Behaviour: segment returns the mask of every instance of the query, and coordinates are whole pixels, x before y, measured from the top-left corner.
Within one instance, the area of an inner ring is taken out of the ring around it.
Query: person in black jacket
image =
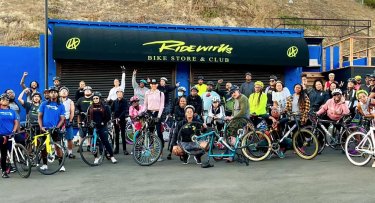
[[[187,104],[190,105],[194,106],[195,110],[194,117],[198,119],[199,120],[201,119],[202,113],[203,103],[201,98],[198,94],[198,88],[194,86],[190,89],[191,93],[187,99]]]
[[[129,155],[128,151],[126,149],[125,131],[126,125],[126,112],[128,109],[127,102],[124,98],[124,93],[122,88],[119,88],[116,90],[117,98],[113,103],[112,102],[111,109],[114,115],[115,137],[115,147],[114,154],[118,154],[119,152],[119,139],[120,129],[121,131],[121,136],[123,148],[123,151],[124,155]]]
[[[112,148],[108,140],[108,133],[107,124],[109,120],[110,122],[111,117],[111,113],[110,108],[101,101],[102,95],[100,92],[94,92],[93,96],[92,97],[93,101],[92,105],[90,105],[87,112],[88,112],[88,123],[94,122],[97,133],[101,141],[105,147],[107,152],[108,152],[111,160],[113,164],[117,163],[117,161],[114,157]],[[101,159],[97,157],[97,153],[93,156],[95,157],[94,164],[98,164],[100,160]]]
[[[171,109],[172,107],[169,101],[169,96],[171,91],[172,93],[178,86],[179,88],[179,83],[176,83],[175,86],[167,85],[166,82],[168,82],[167,78],[165,77],[161,77],[160,80],[160,85],[158,85],[157,89],[162,92],[164,93],[164,98],[165,96],[164,103],[164,109],[163,113],[168,114],[172,113],[171,112]]]
[[[80,98],[85,96],[84,93],[84,89],[86,85],[84,81],[80,81],[79,86],[79,87],[76,92],[75,95],[75,101],[77,102]]]
[[[324,104],[329,98],[329,96],[326,91],[323,90],[323,83],[320,79],[316,79],[313,84],[313,88],[308,95],[310,100],[310,112],[316,112],[319,110],[320,106]]]

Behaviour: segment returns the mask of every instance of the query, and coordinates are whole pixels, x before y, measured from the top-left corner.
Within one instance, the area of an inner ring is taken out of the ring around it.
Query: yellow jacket
[[[250,115],[254,114],[260,116],[258,115],[262,115],[267,114],[267,94],[262,92],[261,93],[260,100],[258,105],[258,98],[260,94],[260,93],[252,93],[249,98],[249,105]]]
[[[207,85],[206,84],[202,84],[202,85],[197,84],[194,86],[198,88],[198,95],[201,96],[203,96],[201,95],[207,91]]]

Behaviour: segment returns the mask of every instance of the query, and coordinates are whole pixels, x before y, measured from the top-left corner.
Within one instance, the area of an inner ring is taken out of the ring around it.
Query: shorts
[[[68,141],[73,140],[74,137],[73,128],[72,126],[69,127],[65,129],[66,133],[65,131],[65,137]]]

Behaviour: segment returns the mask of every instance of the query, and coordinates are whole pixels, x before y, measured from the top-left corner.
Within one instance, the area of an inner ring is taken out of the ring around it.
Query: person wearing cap
[[[235,85],[233,85],[230,91],[231,94],[233,99],[234,99],[234,103],[232,115],[225,118],[226,120],[230,120],[236,118],[249,118],[249,104],[248,99],[245,95],[241,94],[239,87]]]
[[[133,72],[132,79],[132,86],[134,90],[134,95],[138,97],[139,99],[139,104],[143,105],[144,103],[145,93],[150,89],[145,86],[146,84],[147,86],[147,81],[143,79],[140,80],[139,85],[136,81],[136,76],[137,72],[136,68]]]
[[[212,98],[217,97],[221,98],[220,97],[220,95],[214,91],[213,92],[214,84],[212,81],[208,81],[207,84],[207,91],[205,92],[201,95],[203,103],[203,114],[206,118],[208,115],[208,113],[210,108],[212,104]]]
[[[152,88],[145,93],[144,102],[144,108],[147,113],[151,114],[152,117],[156,119],[156,126],[157,134],[160,139],[162,144],[161,148],[163,151],[164,145],[164,140],[163,135],[161,131],[161,121],[160,121],[164,108],[165,97],[163,92],[162,92],[157,89],[158,85],[156,79],[152,79],[150,83],[151,87]],[[158,160],[159,161],[163,161],[162,155],[161,155]],[[153,130],[150,131],[153,132]]]
[[[355,108],[357,105],[357,100],[356,95],[357,89],[356,91],[355,86],[356,80],[352,78],[349,78],[347,82],[347,89],[344,91],[343,95],[345,99],[345,103],[346,103],[350,111],[352,117],[356,116],[355,115]]]
[[[49,90],[48,89],[44,89],[43,94],[44,100],[42,101],[45,101],[49,100]]]
[[[191,87],[190,92],[191,93],[187,98],[187,104],[190,105],[194,106],[195,110],[194,112],[194,116],[199,120],[201,119],[202,113],[203,103],[201,97],[199,95],[199,91],[197,87],[196,86],[192,86],[194,87]]]
[[[356,82],[355,86],[354,84],[354,89],[357,90],[359,90],[361,87],[361,83],[362,77],[359,75],[355,76],[354,78]]]
[[[165,114],[169,114],[171,111],[172,106],[171,105],[169,99],[170,93],[174,91],[178,86],[179,88],[180,83],[178,81],[175,85],[175,86],[168,85],[166,84],[168,81],[166,77],[161,77],[160,80],[158,87],[157,87],[159,91],[163,92],[165,97],[165,103],[164,112]]]
[[[120,79],[115,78],[114,81],[114,87],[112,88],[111,89],[106,100],[107,101],[109,105],[118,98],[117,93],[118,92],[120,88],[123,91],[125,91],[125,67],[123,66],[121,66],[122,71],[121,80],[121,84],[119,80]]]
[[[4,93],[5,94],[1,94],[0,99],[0,144],[1,160],[2,178],[9,178],[6,168],[7,166],[6,161],[7,163],[7,159],[8,143],[7,144],[8,137],[6,137],[13,134],[17,131],[19,123],[17,119],[17,116],[15,111],[9,108],[9,101],[10,99],[8,95]]]
[[[113,101],[112,105],[111,106],[111,110],[113,114],[113,117],[115,121],[115,145],[114,154],[118,154],[119,152],[119,142],[120,130],[121,132],[122,147],[124,155],[129,155],[129,153],[126,149],[126,142],[125,137],[126,130],[125,132],[126,122],[126,112],[128,108],[127,103],[127,102],[124,98],[124,93],[122,88],[118,88],[116,93],[117,95],[117,99]]]
[[[62,85],[61,86],[61,81],[60,77],[56,76],[54,77],[53,78],[53,82],[55,87],[59,90]]]
[[[50,97],[48,101],[44,101],[39,108],[38,121],[39,127],[42,132],[46,132],[47,129],[56,128],[60,129],[65,123],[65,109],[63,104],[61,104],[58,93],[59,91],[56,86],[49,87],[49,93]],[[55,148],[57,151],[57,157],[60,165],[62,163],[63,157],[62,149],[59,149],[55,144]],[[57,144],[61,139],[59,135],[59,132],[55,131],[51,135],[52,138]],[[40,170],[48,170],[47,161],[47,157],[42,157],[43,164],[40,168]],[[64,165],[59,171],[65,171]],[[41,154],[46,154],[45,152]]]
[[[27,96],[27,102],[32,102],[31,95],[34,93],[38,92],[39,84],[37,81],[31,81],[29,85],[29,87],[26,87],[25,83],[25,79],[28,75],[28,72],[24,72],[20,82],[20,84],[23,90],[25,90],[25,92]]]
[[[198,95],[200,96],[204,95],[202,94],[207,91],[207,86],[208,85],[204,84],[204,77],[202,76],[198,76],[198,84],[195,85],[195,86],[198,90]]]
[[[276,85],[277,77],[275,75],[271,75],[269,78],[269,86],[266,88],[265,89],[264,93],[266,93],[267,97],[267,107],[271,107],[273,106],[273,102],[271,101],[273,101],[272,96],[273,92],[276,91]]]
[[[69,98],[68,99],[69,93],[69,89],[64,86],[60,88],[59,92],[60,100],[63,105],[65,109],[65,137],[67,141],[68,157],[68,158],[72,159],[76,158],[72,151],[73,149],[73,140],[74,136],[73,129],[73,122],[75,110],[75,105],[73,101]]]
[[[92,103],[92,88],[89,86],[85,86],[84,89],[84,97],[81,97],[76,103],[76,109],[78,113],[77,118],[77,122],[79,130],[79,144],[82,140],[82,137],[83,139],[86,135],[88,131],[87,127],[84,124],[86,123],[87,115],[87,111],[89,107]],[[89,145],[88,147],[88,151],[90,149]],[[79,148],[78,151],[76,152],[79,152]]]
[[[14,110],[16,112],[18,120],[20,121],[20,106],[16,103],[15,98],[16,96],[14,90],[10,89],[8,89],[3,93],[6,93],[9,97],[10,101],[9,99],[9,108]]]
[[[252,80],[252,74],[249,72],[248,71],[245,75],[245,82],[241,84],[240,89],[241,94],[246,95],[244,96],[249,97],[254,91],[254,82],[250,81]]]
[[[348,107],[345,102],[345,100],[342,96],[342,92],[340,89],[336,89],[332,91],[333,98],[329,99],[324,105],[323,104],[317,113],[318,116],[323,114],[326,113],[329,119],[334,121],[338,121],[339,120],[344,116],[349,114],[350,112],[349,108]]]
[[[76,103],[81,97],[84,97],[84,88],[86,85],[87,84],[83,81],[80,81],[79,84],[79,86],[77,90],[76,91],[75,95],[75,99]]]
[[[18,99],[19,103],[25,108],[26,112],[26,121],[30,124],[31,130],[31,136],[33,136],[37,134],[39,134],[38,119],[38,110],[42,100],[42,98],[41,94],[37,92],[32,95],[31,98],[31,102],[24,101],[23,99],[25,92],[25,90],[23,90],[19,96]]]

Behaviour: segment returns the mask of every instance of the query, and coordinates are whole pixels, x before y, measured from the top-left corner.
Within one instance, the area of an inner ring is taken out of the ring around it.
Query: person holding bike
[[[319,116],[325,113],[326,113],[328,118],[333,121],[337,121],[341,119],[344,116],[349,114],[351,112],[350,111],[347,105],[346,105],[344,97],[342,97],[342,92],[340,89],[336,89],[332,91],[332,94],[333,98],[329,99],[320,109],[316,114]]]
[[[109,154],[110,159],[113,164],[117,164],[117,160],[115,159],[113,151],[108,139],[108,133],[107,124],[109,120],[110,122],[111,117],[111,113],[110,108],[101,101],[103,95],[99,92],[94,92],[93,96],[92,97],[93,103],[89,107],[87,111],[88,113],[87,117],[88,123],[94,123],[95,125],[96,131],[101,141],[105,147],[106,150]],[[98,164],[100,160],[98,157],[95,157],[94,164]]]
[[[60,91],[55,87],[53,86],[49,88],[49,100],[42,103],[39,108],[38,121],[40,130],[45,133],[49,129],[55,128],[60,129],[64,125],[65,121],[65,109],[63,104],[61,104],[58,93]],[[51,135],[53,140],[53,141],[57,142],[61,140],[60,136],[58,131],[53,131]],[[40,168],[40,170],[48,170],[47,162],[47,158],[43,157],[43,164]],[[60,165],[62,161],[62,149],[57,149],[57,154]],[[66,167],[62,166],[60,169],[60,171],[64,172]],[[46,155],[46,149],[44,149],[42,154]],[[57,146],[54,147],[58,148]]]
[[[235,85],[233,85],[230,91],[231,94],[233,99],[234,99],[234,103],[232,115],[225,118],[226,120],[230,120],[236,118],[249,118],[249,101],[247,97],[245,95],[241,94],[239,87]]]
[[[208,111],[207,124],[215,124],[218,131],[220,131],[223,129],[224,125],[225,112],[224,108],[220,103],[220,97],[216,96],[212,97],[212,104],[209,109]]]
[[[1,94],[0,99],[0,142],[1,160],[2,178],[9,178],[9,177],[6,171],[7,151],[7,144],[8,136],[15,133],[17,131],[18,127],[18,123],[17,116],[15,111],[9,108],[9,103],[10,97],[6,94]]]
[[[107,100],[108,104],[111,105],[113,101],[114,101],[119,98],[118,97],[117,93],[120,87],[121,88],[123,92],[125,89],[125,67],[123,66],[121,66],[122,71],[121,84],[118,78],[114,79],[114,87],[112,88],[111,89],[108,95]]]
[[[73,140],[74,136],[73,129],[73,122],[75,110],[75,106],[73,101],[69,98],[68,97],[69,93],[69,89],[65,86],[60,88],[59,93],[60,99],[65,109],[65,137],[67,141],[68,157],[69,158],[74,160],[76,156],[73,153]]]
[[[164,104],[165,100],[164,93],[158,90],[157,87],[158,85],[156,79],[152,79],[150,83],[152,88],[145,93],[145,98],[144,102],[145,110],[148,113],[155,119],[156,127],[157,134],[161,141],[161,149],[163,150],[164,146],[164,142],[163,135],[161,131],[161,119],[160,121],[164,108]],[[162,154],[161,154],[158,160],[158,162],[163,161]],[[153,130],[150,131],[153,132]]]
[[[144,103],[145,94],[149,89],[144,85],[147,85],[147,81],[143,79],[140,80],[139,85],[136,81],[136,76],[137,72],[136,68],[133,72],[132,79],[132,84],[134,91],[134,95],[138,97],[139,99],[139,104],[143,105]]]
[[[92,104],[92,88],[89,86],[85,86],[84,89],[84,97],[81,97],[76,103],[76,107],[78,115],[77,116],[77,120],[79,131],[80,138],[79,141],[79,145],[81,142],[83,137],[84,138],[88,132],[87,123],[84,122],[86,122],[87,114],[88,107]],[[87,149],[89,152],[89,148],[90,148],[88,145]],[[80,148],[76,151],[79,152]]]
[[[116,92],[117,96],[117,99],[113,101],[111,106],[111,110],[113,113],[114,122],[115,130],[115,147],[114,154],[118,154],[119,152],[119,142],[120,130],[121,132],[122,145],[124,155],[129,155],[129,153],[126,149],[126,143],[125,136],[126,130],[125,132],[126,124],[126,112],[128,108],[127,106],[127,102],[124,98],[124,93],[122,88],[118,87]]]
[[[140,112],[142,112],[144,111],[144,107],[143,106],[139,104],[139,98],[136,96],[134,96],[130,98],[130,102],[131,106],[129,108],[129,115],[134,125],[136,131],[140,131],[142,127],[142,125],[140,121],[136,118],[139,116]]]
[[[197,87],[196,86],[192,86],[190,90],[191,94],[187,97],[187,104],[190,105],[194,106],[195,110],[194,116],[199,120],[201,119],[203,107],[203,103],[201,97],[198,95],[199,91]]]
[[[183,164],[188,164],[189,162],[190,155],[194,155],[194,158],[196,162],[196,164],[202,164],[201,158],[204,154],[205,152],[200,146],[200,145],[195,142],[194,143],[191,139],[192,134],[195,133],[193,128],[198,128],[196,129],[202,128],[203,124],[194,124],[186,126],[186,128],[182,129],[182,128],[185,124],[194,122],[198,122],[198,120],[194,118],[194,112],[195,108],[191,105],[189,105],[184,108],[185,113],[185,117],[183,121],[178,122],[172,141],[173,150],[176,150],[178,140],[180,142],[179,143],[183,149],[189,152],[189,154],[184,153],[184,155],[180,158],[182,158]],[[177,137],[180,135],[182,137]]]

